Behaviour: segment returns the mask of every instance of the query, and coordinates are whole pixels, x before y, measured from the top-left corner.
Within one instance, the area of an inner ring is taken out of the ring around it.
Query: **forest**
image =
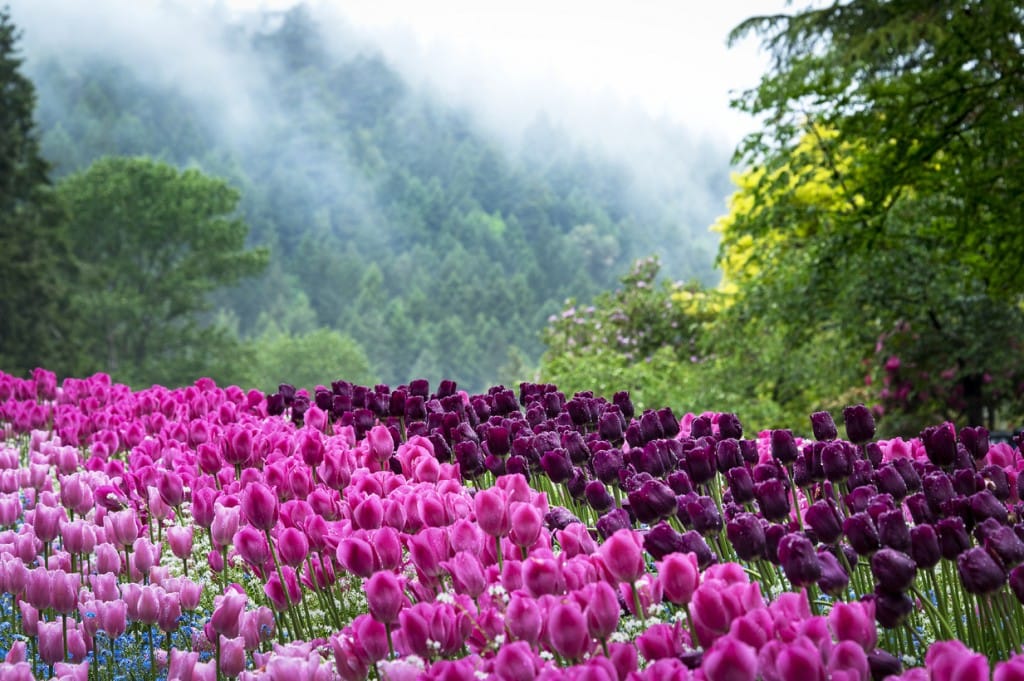
[[[912,432],[920,424],[951,417],[999,429],[1017,424],[1023,411],[1020,194],[1021,13],[1014,3],[910,3],[906,8],[878,1],[750,19],[732,36],[755,35],[772,57],[771,70],[733,105],[766,122],[735,151],[730,179],[728,151],[701,144],[655,120],[647,131],[679,166],[660,175],[582,142],[543,113],[518,135],[497,136],[465,110],[410,81],[356,35],[322,25],[304,5],[237,23],[217,19],[216,63],[235,69],[183,84],[132,51],[39,40],[8,9],[0,25],[3,130],[0,199],[0,367],[19,374],[43,365],[67,376],[103,371],[132,386],[184,384],[200,375],[270,391],[283,381],[310,388],[341,377],[365,384],[451,379],[470,391],[527,380],[554,381],[567,390],[631,391],[639,406],[671,404],[679,410],[734,410],[754,425],[800,425],[808,412],[862,401],[872,406],[884,432]],[[840,29],[849,42],[829,40]]]

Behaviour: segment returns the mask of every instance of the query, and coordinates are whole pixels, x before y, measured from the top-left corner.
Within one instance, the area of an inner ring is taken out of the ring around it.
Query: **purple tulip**
[[[926,453],[930,461],[937,466],[944,468],[949,466],[954,462],[957,453],[956,440],[956,434],[952,424],[948,423],[940,426],[933,426],[926,428],[921,432],[920,436],[925,448]]]
[[[980,547],[975,547],[965,551],[958,556],[957,561],[958,572],[965,589],[970,593],[982,595],[998,590],[1007,580],[1006,573],[985,549]]]
[[[785,483],[781,480],[775,479],[770,479],[756,484],[755,491],[758,507],[765,518],[771,522],[777,522],[785,520],[790,516],[790,502],[789,493]]]
[[[880,588],[890,593],[898,593],[907,590],[913,582],[916,575],[917,566],[911,557],[899,551],[889,548],[882,548],[873,555],[871,561],[871,569]]]
[[[820,542],[827,544],[834,544],[842,534],[842,522],[838,513],[833,504],[825,500],[819,500],[810,505],[805,512],[804,517],[805,522]]]
[[[810,418],[813,432],[815,439],[819,441],[825,441],[837,439],[837,429],[832,416],[828,411],[820,411],[811,414]]]
[[[531,681],[536,677],[538,660],[527,641],[517,641],[500,647],[494,661],[494,672],[501,681]]]
[[[251,526],[265,532],[273,528],[277,522],[279,511],[279,503],[277,495],[266,485],[261,482],[254,482],[247,485],[242,493],[241,500],[242,511]]]
[[[643,549],[638,534],[628,529],[622,529],[617,531],[600,546],[599,553],[608,571],[617,581],[632,584],[646,571],[643,556]]]
[[[845,407],[843,413],[844,423],[849,441],[858,444],[866,443],[874,437],[876,428],[874,418],[869,409],[863,404]]]
[[[778,546],[778,557],[787,578],[795,586],[800,587],[817,582],[821,575],[821,566],[816,552],[813,545],[806,536],[796,533],[791,533],[782,538]]]
[[[765,557],[766,547],[766,541],[764,527],[761,520],[755,514],[743,512],[739,514],[727,523],[727,536],[738,556],[741,560],[752,561]]]

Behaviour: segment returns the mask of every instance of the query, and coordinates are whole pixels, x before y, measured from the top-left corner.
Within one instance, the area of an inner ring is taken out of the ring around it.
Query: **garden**
[[[0,642],[2,679],[290,679],[684,680],[1010,680],[1024,678],[1024,534],[1020,443],[993,443],[985,428],[935,424],[911,439],[876,440],[874,417],[863,404],[809,415],[807,439],[782,428],[747,434],[735,413],[676,414],[669,408],[639,411],[624,391],[607,400],[587,392],[565,395],[555,385],[526,383],[470,396],[450,381],[369,387],[338,381],[310,392],[285,385],[271,395],[201,379],[186,388],[133,390],[101,374],[74,380],[38,368],[28,380],[0,373]]]

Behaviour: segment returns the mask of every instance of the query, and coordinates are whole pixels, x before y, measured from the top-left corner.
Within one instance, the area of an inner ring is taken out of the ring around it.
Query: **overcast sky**
[[[730,49],[725,45],[729,30],[747,17],[787,10],[787,0],[720,0],[709,2],[690,0],[446,0],[311,0],[311,5],[335,7],[349,23],[377,34],[391,53],[398,55],[430,55],[432,63],[445,62],[448,79],[462,80],[462,87],[496,74],[513,89],[542,82],[567,88],[574,95],[612,97],[624,103],[638,103],[650,114],[669,117],[697,133],[709,134],[733,146],[756,125],[751,118],[729,109],[730,94],[755,85],[768,62],[750,39]],[[232,6],[281,8],[294,4],[294,0],[221,0]]]

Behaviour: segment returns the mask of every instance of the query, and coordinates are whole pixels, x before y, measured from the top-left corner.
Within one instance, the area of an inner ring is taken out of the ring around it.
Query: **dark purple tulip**
[[[975,520],[979,522],[987,518],[994,518],[1004,525],[1008,520],[1008,513],[1005,504],[999,501],[991,491],[985,489],[970,496],[970,508]]]
[[[709,437],[713,435],[712,423],[710,418],[702,415],[702,416],[695,417],[691,423],[691,430],[690,437],[694,439],[698,439],[702,437]]]
[[[671,473],[667,477],[667,482],[674,492],[678,495],[686,494],[693,491],[693,486],[689,476],[685,471],[678,470]]]
[[[590,457],[590,452],[581,434],[578,431],[572,430],[562,433],[560,440],[562,448],[566,450],[572,462],[577,465],[584,464]]]
[[[679,422],[673,413],[670,407],[664,407],[656,412],[659,420],[664,438],[674,438],[680,431]]]
[[[796,459],[799,453],[793,434],[790,430],[773,430],[770,437],[771,445],[771,452],[774,459],[785,465],[792,464]]]
[[[948,423],[940,426],[933,426],[926,428],[921,432],[920,436],[925,448],[927,456],[932,463],[940,467],[948,467],[953,463],[957,456],[956,435],[952,425]]]
[[[881,626],[890,629],[900,626],[914,609],[914,603],[905,593],[876,590],[874,595],[876,619]]]
[[[662,521],[649,530],[644,537],[644,548],[655,560],[659,560],[672,553],[682,552],[684,546],[681,534],[676,531],[666,522]]]
[[[789,533],[787,528],[783,525],[779,524],[769,524],[765,529],[765,556],[771,563],[779,564],[778,553],[778,546],[781,539]]]
[[[1011,571],[1009,575],[1009,584],[1017,600],[1024,604],[1024,566],[1018,566]]]
[[[644,443],[665,437],[665,435],[661,419],[658,413],[649,409],[641,415],[640,422],[640,430],[642,439]]]
[[[872,485],[868,486],[864,486],[854,489],[848,494],[845,499],[847,506],[854,512],[859,512],[866,511],[872,499],[878,494],[878,490]]]
[[[585,496],[588,503],[598,514],[602,514],[610,510],[614,507],[615,503],[614,499],[605,486],[600,480],[595,480],[587,483],[585,490]]]
[[[623,415],[626,419],[630,419],[635,415],[634,406],[627,391],[622,391],[614,393],[613,397],[613,404],[619,407]]]
[[[691,479],[695,485],[703,484],[711,480],[716,475],[716,463],[713,450],[712,445],[708,444],[703,445],[699,444],[685,454],[685,465]]]
[[[758,448],[758,441],[749,439],[740,439],[739,442],[741,454],[744,460],[744,462],[750,465],[754,465],[758,463],[760,456]]]
[[[960,517],[941,518],[935,525],[938,534],[940,549],[943,557],[949,560],[955,559],[972,545],[963,521]]]
[[[659,480],[652,479],[644,482],[638,490],[629,493],[629,502],[641,523],[651,524],[659,520],[668,518],[676,512],[677,508],[676,495],[669,486]]]
[[[876,468],[882,465],[884,457],[884,453],[880,446],[875,442],[869,442],[864,447],[865,454],[867,458],[872,464]]]
[[[568,481],[565,483],[567,490],[572,498],[577,501],[582,501],[584,498],[586,487],[588,481],[586,475],[579,467],[573,469],[572,473]]]
[[[503,426],[492,426],[487,428],[485,436],[488,450],[491,454],[498,456],[504,456],[509,453],[511,445],[509,429]]]
[[[913,461],[904,457],[893,459],[892,464],[903,478],[906,484],[908,492],[915,492],[921,490],[921,479],[920,474],[915,466]]]
[[[724,473],[734,468],[741,467],[745,463],[741,452],[738,440],[731,438],[719,440],[715,448],[716,459],[718,470]]]
[[[565,404],[565,411],[569,414],[572,424],[576,426],[581,426],[590,422],[590,412],[587,406],[585,398],[574,397]]]
[[[598,451],[592,459],[595,474],[597,478],[606,484],[611,484],[619,480],[619,471],[623,466],[623,458],[621,450],[617,449]]]
[[[737,415],[733,413],[720,413],[718,421],[719,433],[721,438],[739,439],[742,437],[743,429],[739,419]]]
[[[742,560],[750,561],[765,557],[766,545],[765,531],[761,519],[751,513],[744,512],[738,514],[727,523],[726,529],[728,538],[738,556]]]
[[[793,470],[792,481],[798,488],[805,489],[813,485],[814,481],[811,474],[812,465],[809,463],[810,455],[809,453],[799,455],[793,464]]]
[[[882,649],[877,649],[867,654],[868,663],[872,678],[872,681],[881,681],[890,676],[896,676],[902,673],[903,669],[902,664],[896,656]]]
[[[958,495],[969,496],[978,491],[979,487],[976,472],[972,469],[959,469],[952,472],[952,482],[954,490]]]
[[[924,494],[919,492],[907,497],[905,503],[916,525],[933,524],[937,519],[936,514],[932,511],[928,502]]]
[[[979,460],[987,454],[990,448],[989,432],[984,426],[968,427],[961,428],[959,435],[960,441],[975,460]]]
[[[932,525],[922,524],[911,528],[910,533],[911,540],[910,551],[911,556],[920,569],[930,569],[937,565],[942,556],[937,532]]]
[[[847,485],[851,489],[862,487],[873,484],[875,471],[872,463],[866,459],[854,459],[852,465],[850,475],[847,481]]]
[[[762,515],[768,520],[774,522],[788,519],[790,512],[790,500],[788,490],[782,480],[772,479],[756,484],[755,489],[755,496]]]
[[[841,441],[834,441],[828,443],[821,451],[822,466],[825,478],[834,482],[846,479],[852,471],[852,461],[851,453]]]
[[[825,544],[832,544],[839,539],[843,531],[840,517],[837,511],[831,503],[825,500],[819,500],[810,505],[805,512],[804,518],[807,525],[812,530],[819,541]]]
[[[279,393],[274,393],[267,396],[266,400],[267,408],[267,412],[269,416],[279,416],[283,414],[286,407],[284,397]]]
[[[903,552],[908,552],[911,547],[911,538],[910,529],[906,523],[902,509],[897,509],[881,513],[876,522],[880,541],[882,545]]]
[[[874,437],[876,428],[874,419],[869,409],[863,404],[845,407],[843,413],[844,422],[848,440],[856,444],[866,443]]]
[[[483,472],[485,463],[483,455],[477,443],[471,440],[466,440],[457,443],[454,447],[455,458],[459,466],[462,475],[473,478]]]
[[[818,552],[818,558],[821,569],[821,575],[817,583],[823,592],[831,596],[836,597],[845,592],[849,584],[849,576],[837,558],[831,551],[823,549]]]
[[[917,565],[911,557],[900,551],[886,547],[879,550],[871,557],[871,569],[880,589],[891,593],[902,592],[908,589],[913,582],[916,575]]]
[[[615,508],[597,520],[596,527],[602,538],[606,539],[612,535],[618,530],[631,528],[632,525],[628,511],[621,508]]]
[[[820,411],[811,414],[810,419],[812,427],[812,431],[816,440],[821,441],[833,440],[837,438],[837,429],[832,416],[828,411]]]
[[[406,422],[417,421],[427,419],[426,400],[425,396],[413,393],[410,389],[410,392],[406,398],[404,415]]]
[[[922,482],[924,494],[933,513],[938,514],[942,512],[943,505],[955,496],[955,493],[950,476],[940,471],[935,471],[925,476]]]
[[[697,556],[699,569],[703,570],[718,561],[717,558],[712,552],[702,536],[695,530],[691,530],[684,533],[681,538],[682,547],[680,552],[684,553],[691,552]]]
[[[963,552],[957,559],[957,565],[959,576],[966,590],[970,593],[982,595],[996,591],[1005,583],[1007,576],[1005,572],[985,549],[978,547],[974,547]]]
[[[843,532],[846,536],[852,548],[861,556],[866,556],[879,549],[880,543],[875,525],[870,515],[865,512],[860,512],[847,517],[843,522]]]
[[[558,448],[544,453],[541,457],[540,466],[544,471],[552,482],[556,484],[561,484],[569,479],[573,470],[571,462],[567,454],[564,449]]]
[[[889,494],[899,502],[906,497],[908,492],[906,482],[897,469],[892,464],[886,464],[876,469],[874,476],[874,482],[880,492]]]
[[[722,518],[714,499],[707,496],[702,496],[687,504],[687,512],[695,529],[703,535],[716,534],[722,530],[723,526]]]
[[[636,448],[629,452],[629,461],[638,472],[644,472],[656,477],[661,477],[667,471],[666,461],[664,455],[664,448],[658,446],[665,441],[661,440],[655,440],[648,443],[641,448]]]
[[[815,583],[821,576],[821,566],[817,554],[811,541],[801,533],[790,533],[782,538],[778,546],[778,558],[787,578],[794,586],[799,587]]]
[[[617,409],[614,412],[610,406],[601,416],[598,421],[598,431],[601,437],[606,440],[615,444],[621,443],[623,436],[623,432],[622,421]]]
[[[984,549],[995,557],[1004,568],[1008,569],[1024,562],[1024,543],[1009,526],[999,526],[985,536],[983,542]],[[985,522],[996,522],[990,519]]]
[[[726,471],[725,476],[734,501],[739,504],[744,504],[754,500],[755,496],[754,491],[754,483],[749,470],[744,467],[736,467]]]
[[[753,479],[756,484],[771,479],[785,479],[786,475],[785,469],[776,461],[762,464],[756,464],[753,468]]]
[[[545,516],[544,521],[546,527],[552,532],[559,530],[563,530],[570,525],[574,523],[580,523],[581,521],[567,509],[559,506],[556,506],[551,508]]]
[[[981,474],[985,482],[985,487],[991,490],[992,494],[999,500],[1005,502],[1010,496],[1010,491],[1008,478],[1003,468],[994,464],[986,466],[981,470]]]

